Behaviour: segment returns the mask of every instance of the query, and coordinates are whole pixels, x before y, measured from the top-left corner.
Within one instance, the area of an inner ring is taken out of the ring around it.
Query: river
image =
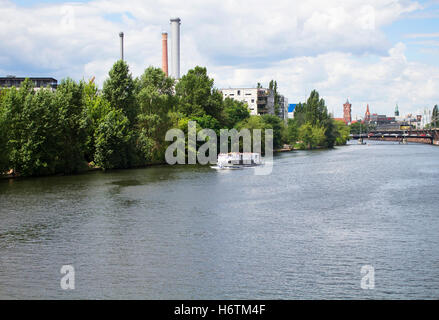
[[[439,299],[439,147],[419,144],[399,145],[394,143],[370,142],[364,146],[353,144],[329,150],[298,151],[276,155],[272,175],[255,176],[252,169],[233,171],[216,171],[206,166],[158,166],[140,169],[88,173],[82,175],[33,178],[0,181],[0,299],[300,299]],[[75,290],[61,290],[62,265],[73,265],[75,273]],[[365,264],[374,268],[374,288],[365,290],[360,285],[364,275],[360,272]]]

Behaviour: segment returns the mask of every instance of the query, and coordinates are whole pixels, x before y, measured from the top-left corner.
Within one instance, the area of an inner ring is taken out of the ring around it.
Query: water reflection
[[[330,151],[325,150],[288,153],[276,156],[273,173],[268,176],[254,176],[251,170],[220,172],[199,166],[164,166],[62,177],[49,177],[0,182],[0,298],[80,298],[215,299],[374,298],[437,298],[439,294],[439,216],[437,212],[439,177],[438,161],[439,148],[423,145],[392,145],[372,144],[367,146],[349,146]],[[59,290],[59,267],[64,264],[75,264],[77,289],[71,293]],[[359,288],[361,265],[372,264],[377,271],[377,289],[366,292]]]

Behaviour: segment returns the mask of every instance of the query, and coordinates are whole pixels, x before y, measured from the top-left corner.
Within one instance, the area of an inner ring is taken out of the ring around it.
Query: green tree
[[[125,114],[130,122],[130,125],[133,126],[138,112],[136,103],[135,102],[135,84],[126,62],[122,60],[118,60],[109,72],[109,78],[104,82],[103,89],[103,96],[110,104],[112,108],[119,109]]]
[[[94,83],[89,83],[84,86],[85,119],[86,135],[85,145],[84,156],[87,162],[92,162],[96,151],[95,134],[98,127],[105,117],[112,109],[109,102],[102,97],[104,96],[98,94],[98,89]]]
[[[278,117],[280,110],[280,95],[277,90],[278,88],[277,81],[273,80],[271,80],[269,84],[269,89],[273,91],[274,97],[274,109],[275,115],[277,115]]]
[[[8,137],[8,133],[6,117],[5,118],[6,108],[4,102],[4,100],[7,90],[2,90],[0,93],[0,175],[7,171],[9,168],[9,158]]]
[[[282,120],[278,117],[274,115],[266,114],[262,116],[262,121],[267,125],[264,127],[273,129],[273,145],[274,149],[281,148],[282,146]]]
[[[208,77],[206,68],[197,66],[193,69],[189,70],[187,74],[180,79],[175,88],[176,94],[179,100],[178,111],[187,117],[209,115],[215,118],[222,124],[224,124],[223,105],[222,93],[213,87],[214,80]]]
[[[103,169],[126,168],[130,166],[129,151],[129,145],[131,138],[131,133],[129,129],[129,120],[120,109],[115,109],[108,113],[98,127],[95,134],[96,147],[95,160],[96,164]]]
[[[224,106],[225,124],[228,128],[232,128],[240,122],[250,117],[250,111],[245,103],[227,97],[224,101]]]
[[[285,143],[289,144],[293,146],[295,145],[298,139],[299,132],[298,131],[298,127],[296,122],[295,119],[288,119],[287,125],[286,128],[284,135],[285,135],[284,138]]]
[[[329,119],[330,117],[327,110],[324,99],[319,98],[319,93],[315,90],[313,90],[308,98],[306,103],[300,103],[296,106],[295,111],[295,118],[298,122],[299,127],[300,126],[307,122],[314,126],[315,125],[319,125],[325,120]]]
[[[172,124],[170,116],[170,111],[174,109],[176,101],[173,95],[174,80],[166,76],[161,69],[157,68],[149,67],[137,81],[137,101],[140,112],[137,118],[138,135],[137,138],[137,147],[140,152],[140,157],[142,162],[146,163],[150,161],[163,161],[167,145],[164,139],[167,131],[170,129]]]
[[[332,117],[328,117],[328,118],[322,121],[322,127],[324,128],[325,140],[326,147],[331,148],[333,148],[336,143],[338,136],[339,138],[339,133]]]
[[[350,128],[349,127],[345,122],[341,120],[336,120],[338,121],[334,121],[335,126],[338,133],[336,140],[336,145],[345,145],[349,139],[350,132]]]
[[[263,153],[265,149],[265,129],[272,129],[272,127],[265,122],[263,120],[261,116],[259,116],[253,115],[248,118],[242,121],[236,125],[237,130],[239,131],[243,129],[247,129],[250,131],[252,138],[252,145],[254,142],[254,137],[253,130],[256,129],[261,129],[261,148]],[[273,148],[274,146],[274,140],[273,142]]]
[[[33,98],[34,93],[32,81],[26,78],[19,89],[13,88],[6,91],[6,93],[2,99],[3,106],[4,127],[6,130],[7,138],[6,147],[8,155],[8,162],[10,167],[16,172],[21,172],[23,165],[23,156],[21,152],[21,148],[27,141],[26,131],[25,129],[27,125],[24,115],[25,101]]]
[[[435,105],[432,112],[432,119],[431,123],[433,128],[438,128],[439,122],[439,112],[438,105]]]
[[[299,138],[307,149],[313,149],[317,147],[318,146],[322,146],[325,142],[326,137],[325,134],[325,129],[322,127],[318,126],[314,126],[309,122],[308,122],[304,124],[299,128]]]
[[[350,133],[354,134],[358,134],[363,133],[361,134],[366,134],[371,131],[376,129],[376,126],[372,124],[367,123],[363,123],[360,121],[350,124]]]
[[[64,79],[57,88],[55,96],[55,102],[57,110],[58,122],[60,133],[57,140],[59,151],[59,167],[57,171],[65,173],[72,173],[82,171],[87,168],[84,155],[87,141],[87,130],[86,113],[84,97],[84,82],[77,83],[71,79]]]
[[[61,133],[57,120],[57,107],[55,104],[54,94],[51,90],[41,89],[33,95],[29,95],[25,102],[23,110],[23,118],[26,123],[22,143],[20,150],[21,157],[21,161],[19,169],[20,174],[24,176],[39,175],[44,175],[57,173],[60,155],[59,149],[57,143]]]

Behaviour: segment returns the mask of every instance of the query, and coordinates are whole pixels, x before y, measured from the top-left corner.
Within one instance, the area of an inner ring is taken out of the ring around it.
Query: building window
[[[237,93],[237,95],[240,95],[240,90],[238,90]]]
[[[255,100],[253,99],[251,99],[251,103],[254,103]]]

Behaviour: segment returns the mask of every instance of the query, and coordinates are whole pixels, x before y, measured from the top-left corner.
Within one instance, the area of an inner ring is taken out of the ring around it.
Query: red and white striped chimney
[[[168,76],[168,47],[167,43],[168,35],[166,32],[163,32],[162,35],[162,69],[166,76]]]

